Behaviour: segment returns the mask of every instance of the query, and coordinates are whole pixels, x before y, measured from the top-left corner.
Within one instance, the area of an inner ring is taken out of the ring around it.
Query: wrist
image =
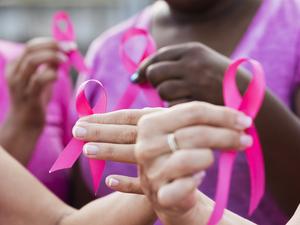
[[[45,119],[44,116],[38,116],[44,114],[35,115],[26,116],[29,114],[26,112],[20,111],[14,110],[16,109],[12,109],[8,112],[7,116],[8,115],[4,124],[7,128],[8,124],[13,130],[19,131],[23,133],[24,131],[29,132],[27,131],[34,132],[40,132],[43,128],[45,123]]]

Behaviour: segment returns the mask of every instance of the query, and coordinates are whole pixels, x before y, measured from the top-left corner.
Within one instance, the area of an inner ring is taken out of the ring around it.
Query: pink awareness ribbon
[[[239,110],[249,116],[254,120],[263,102],[266,87],[263,68],[260,63],[252,59],[242,58],[232,63],[226,71],[223,82],[223,93],[225,106]],[[251,215],[258,205],[263,196],[265,188],[265,177],[263,155],[257,131],[254,125],[253,125],[245,132],[253,137],[253,145],[245,150],[249,169],[251,186],[249,215]],[[227,205],[232,171],[234,161],[237,155],[235,150],[227,152],[222,152],[220,157],[217,187],[216,193],[215,206],[212,214],[207,225],[215,225],[220,221]],[[247,89],[243,97],[240,93],[236,83],[236,74],[239,66],[245,62],[249,62],[253,69],[253,76]]]
[[[136,72],[139,66],[145,59],[153,54],[156,50],[155,42],[149,33],[145,29],[134,27],[132,27],[122,36],[120,48],[120,54],[121,60],[126,68],[131,75]],[[154,107],[163,107],[163,101],[159,97],[157,93],[153,87],[149,83],[141,84],[134,84],[130,83],[124,93],[116,107],[115,110],[124,109],[130,108],[130,107],[134,102],[138,95],[142,92],[148,100],[149,106]],[[126,50],[126,43],[131,39],[138,36],[141,36],[145,38],[146,42],[146,45],[141,57],[137,62],[132,59],[128,54]]]
[[[63,11],[59,11],[54,14],[52,24],[52,35],[54,39],[60,43],[76,43],[76,37],[72,23],[68,13],[67,13]],[[85,64],[84,62],[84,58],[81,54],[79,50],[76,48],[67,53],[66,53],[69,58],[69,63],[66,63],[63,67],[64,69],[67,65],[67,69],[71,64],[78,71],[82,73],[87,74],[90,72],[88,68]]]
[[[105,90],[103,86],[100,81],[94,80],[88,80],[81,84],[78,90],[76,97],[76,110],[79,116],[79,117],[91,115],[95,113],[102,113],[106,112],[107,102],[107,95]],[[71,168],[79,157],[82,152],[82,149],[84,145],[84,142],[73,138],[61,153],[50,169],[50,173],[59,170],[64,169]],[[75,42],[75,36],[72,24],[70,19],[67,13],[60,11],[54,15],[53,22],[53,35],[57,41]],[[90,166],[94,189],[95,194],[99,188],[99,187],[105,164],[105,160],[99,160],[89,159],[89,164]],[[63,65],[66,70],[71,64],[80,72],[84,73],[88,73],[89,71],[84,62],[84,60],[79,51],[75,49],[68,54],[69,60],[67,64]],[[91,83],[94,83],[98,85],[100,89],[100,94],[95,106],[92,108],[89,103],[85,94],[85,90],[86,86]],[[67,24],[66,31],[62,31],[59,26],[60,20],[66,24]]]

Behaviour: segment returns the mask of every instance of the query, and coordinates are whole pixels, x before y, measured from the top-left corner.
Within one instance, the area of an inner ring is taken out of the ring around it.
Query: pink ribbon
[[[145,30],[140,28],[132,27],[122,36],[120,48],[120,54],[121,60],[128,71],[131,74],[135,73],[142,62],[144,60],[151,55],[156,51],[155,43],[153,39],[150,34]],[[129,107],[133,104],[140,92],[143,92],[147,99],[150,107],[163,107],[163,103],[155,90],[149,83],[141,84],[134,84],[130,83],[124,93],[116,107],[115,110],[131,108]],[[140,36],[144,37],[146,41],[146,45],[141,58],[137,62],[132,59],[128,54],[125,47],[129,40],[133,38]]]
[[[231,64],[227,70],[223,82],[223,93],[225,105],[243,112],[254,120],[262,104],[265,93],[265,87],[266,87],[263,69],[259,62],[251,59],[242,58]],[[258,135],[255,126],[253,125],[245,132],[253,137],[253,143],[252,147],[246,149],[246,155],[250,174],[251,190],[249,213],[251,215],[258,205],[264,193],[265,187],[265,179],[263,155]],[[237,155],[235,150],[228,152],[222,152],[220,157],[219,166],[219,170],[215,204],[213,212],[209,220],[208,225],[215,225],[220,221],[227,205],[232,171],[234,161]],[[250,63],[253,69],[253,77],[243,97],[241,95],[236,84],[236,75],[238,67],[245,62]]]
[[[106,112],[107,101],[107,97],[106,92],[103,86],[99,81],[95,80],[88,80],[81,84],[78,90],[76,98],[76,110],[80,118],[81,117],[91,115],[97,113],[102,113]],[[60,154],[58,158],[55,162],[50,170],[50,173],[59,170],[64,169],[71,168],[79,157],[82,152],[83,147],[85,143],[82,141],[73,138],[66,147]],[[99,160],[89,159],[90,168],[93,180],[93,184],[95,193],[97,192],[101,179],[105,165],[105,160]],[[96,83],[101,89],[99,99],[93,109],[91,107],[87,99],[84,91],[86,87],[90,83]]]
[[[96,113],[102,113],[106,112],[107,101],[107,97],[106,92],[103,86],[99,81],[95,80],[89,80],[80,85],[76,97],[76,109],[79,117],[90,115]],[[58,170],[70,168],[72,167],[81,154],[84,142],[73,138],[63,151],[62,151],[50,170],[50,174],[51,173]],[[67,13],[60,11],[55,14],[53,20],[53,35],[56,40],[60,42],[75,42],[75,36],[72,24],[70,19]],[[93,183],[95,194],[99,187],[105,164],[105,160],[96,160],[90,159],[89,161]],[[69,60],[63,67],[64,69],[68,69],[70,65],[73,65],[79,72],[88,74],[89,70],[85,64],[82,56],[79,51],[76,49],[68,53]],[[99,98],[95,106],[92,108],[89,103],[87,99],[84,91],[86,87],[89,83],[94,83],[98,85],[101,89]],[[66,25],[66,29],[64,32],[59,25],[61,21]]]
[[[52,24],[52,35],[55,40],[61,43],[76,43],[76,37],[72,23],[69,16],[67,12],[61,11],[59,11],[54,14]],[[68,63],[62,67],[72,65],[78,71],[82,73],[87,74],[90,72],[88,68],[85,64],[84,61],[84,57],[83,57],[78,49],[74,49],[69,52],[65,53],[68,55],[69,59],[69,63]]]

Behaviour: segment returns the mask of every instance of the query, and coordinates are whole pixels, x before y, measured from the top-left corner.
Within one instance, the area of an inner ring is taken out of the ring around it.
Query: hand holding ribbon
[[[255,60],[243,58],[231,64],[225,74],[223,82],[223,93],[225,105],[232,108],[237,109],[243,112],[254,120],[262,104],[265,93],[265,81],[263,69],[259,62],[255,61]],[[245,132],[253,137],[253,146],[245,150],[250,173],[251,187],[251,192],[249,214],[252,214],[257,207],[264,193],[265,187],[265,179],[263,155],[257,132],[254,125],[253,125]],[[219,171],[217,188],[215,201],[216,201],[215,207],[208,223],[210,225],[214,225],[218,223],[222,217],[222,216],[227,205],[229,192],[232,169],[234,161],[237,155],[233,150],[232,152],[221,153],[219,164]],[[235,80],[238,67],[245,62],[249,62],[253,68],[253,77],[243,97],[241,95],[236,84],[236,80]]]

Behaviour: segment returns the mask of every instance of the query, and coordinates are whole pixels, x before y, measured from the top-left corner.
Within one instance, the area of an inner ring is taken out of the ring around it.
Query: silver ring
[[[169,147],[173,153],[174,152],[177,151],[179,148],[177,143],[176,140],[174,133],[170,133],[172,134],[168,134],[167,139],[167,140]]]

